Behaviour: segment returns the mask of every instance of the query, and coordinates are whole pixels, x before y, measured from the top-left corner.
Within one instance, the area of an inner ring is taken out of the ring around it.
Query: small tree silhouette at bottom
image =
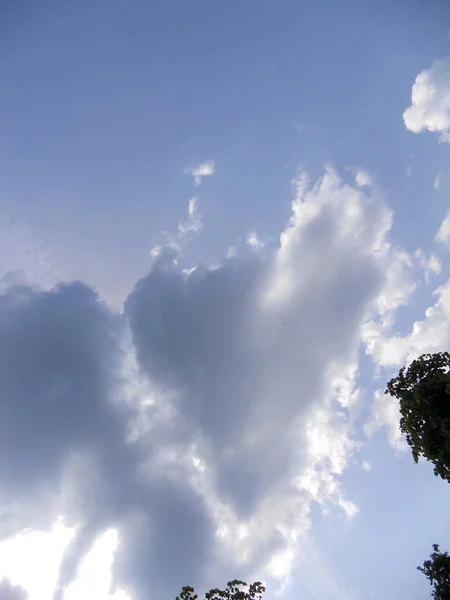
[[[243,581],[237,580],[233,580],[227,583],[227,586],[223,591],[218,588],[212,589],[204,595],[204,600],[261,600],[262,595],[265,591],[265,587],[259,582],[254,582],[253,584],[249,585]],[[193,588],[189,586],[182,587],[181,595],[177,596],[176,600],[197,600],[198,596]]]
[[[416,567],[430,580],[430,585],[434,586],[432,597],[436,600],[450,600],[450,555],[446,552],[444,553],[440,552],[439,545],[435,544],[433,546],[433,552],[430,556],[430,559],[424,562],[422,567]]]

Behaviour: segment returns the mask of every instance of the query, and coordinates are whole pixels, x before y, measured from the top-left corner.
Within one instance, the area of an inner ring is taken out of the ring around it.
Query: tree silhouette
[[[406,439],[412,450],[413,457],[415,462],[422,456],[434,464],[434,474],[450,482],[450,356],[448,352],[433,354],[425,354],[414,360],[405,372],[405,368],[400,369],[398,377],[392,379],[387,385],[386,392],[399,400],[401,417],[400,424],[401,431],[406,435]]]
[[[265,591],[265,587],[258,581],[248,586],[245,582],[238,580],[233,580],[227,583],[227,587],[223,590],[215,588],[206,593],[204,597],[205,600],[261,600],[262,595]],[[197,600],[198,596],[193,588],[189,586],[182,587],[181,595],[177,596],[176,600]]]
[[[430,559],[424,562],[422,567],[417,567],[417,569],[423,573],[434,587],[432,594],[432,598],[436,600],[450,600],[450,555],[446,552],[444,553],[440,552],[439,545],[433,544],[433,552],[430,556]]]

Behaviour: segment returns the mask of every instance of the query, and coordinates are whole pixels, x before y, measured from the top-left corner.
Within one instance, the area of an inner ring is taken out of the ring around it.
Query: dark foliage
[[[227,586],[223,591],[218,588],[212,589],[204,595],[204,600],[260,600],[266,588],[258,581],[248,586],[245,582],[238,580],[233,580],[227,583]],[[182,587],[181,595],[177,596],[176,600],[197,600],[198,596],[193,588],[189,586]]]
[[[386,392],[399,400],[401,417],[400,423],[401,431],[406,435],[406,439],[412,450],[413,458],[416,463],[421,456],[434,464],[434,474],[450,482],[450,356],[448,352],[433,354],[424,354],[412,362],[408,369],[402,368],[397,377],[388,382]]]
[[[439,546],[435,544],[433,547],[433,552],[430,556],[430,559],[424,562],[422,567],[416,567],[430,580],[430,585],[434,586],[432,597],[436,600],[450,600],[450,557],[447,552],[443,553],[439,551]]]

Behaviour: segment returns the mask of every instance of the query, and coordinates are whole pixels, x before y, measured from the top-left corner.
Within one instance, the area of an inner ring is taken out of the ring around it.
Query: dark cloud
[[[149,485],[145,503],[141,501],[121,524],[122,544],[116,560],[115,569],[116,582],[121,586],[132,590],[137,598],[146,598],[150,593],[156,598],[174,598],[184,585],[200,586],[204,583],[205,571],[212,553],[213,526],[204,503],[193,490],[181,482],[177,483],[159,478]]]
[[[27,287],[14,287],[0,297],[0,377],[2,397],[0,427],[0,484],[3,497],[26,495],[52,481],[56,484],[62,468],[73,451],[82,448],[89,451],[110,442],[111,438],[121,435],[124,425],[123,412],[112,405],[119,354],[114,338],[115,330],[113,319],[108,310],[100,303],[91,289],[79,283],[63,285],[50,292],[39,292]]]
[[[61,569],[58,596],[73,578],[80,560],[101,532],[111,526],[122,527],[130,569],[121,569],[121,580],[128,583],[132,572],[134,584],[145,589],[150,577],[156,590],[164,591],[163,582],[181,588],[186,574],[195,575],[195,566],[205,560],[204,546],[208,537],[208,518],[192,491],[166,485],[163,477],[143,481],[137,477],[138,466],[152,453],[151,439],[132,444],[127,443],[128,428],[132,414],[121,396],[120,372],[122,359],[119,341],[121,330],[120,318],[100,302],[92,290],[80,283],[72,283],[44,292],[25,287],[13,287],[0,296],[0,387],[2,396],[0,427],[0,487],[4,508],[0,524],[6,537],[26,527],[47,526],[61,510],[68,522],[78,526],[78,531],[65,554]],[[150,516],[147,525],[127,538],[129,515],[136,511]],[[178,554],[182,539],[191,549],[177,574],[170,558]],[[148,547],[141,544],[146,535],[149,540]],[[156,564],[158,576],[152,571]]]

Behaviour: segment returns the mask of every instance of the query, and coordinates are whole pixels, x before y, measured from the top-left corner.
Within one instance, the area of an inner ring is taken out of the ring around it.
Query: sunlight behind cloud
[[[119,538],[116,530],[110,529],[105,532],[94,544],[92,548],[84,558],[79,568],[76,580],[69,585],[64,594],[64,600],[129,600],[129,597],[122,589],[112,590],[112,579],[111,568],[113,563],[115,552],[119,543]]]
[[[14,585],[24,588],[28,593],[28,600],[49,600],[54,592],[63,554],[74,535],[74,530],[67,527],[58,520],[49,532],[37,531],[25,531],[14,537],[0,543],[0,580],[5,577]]]

